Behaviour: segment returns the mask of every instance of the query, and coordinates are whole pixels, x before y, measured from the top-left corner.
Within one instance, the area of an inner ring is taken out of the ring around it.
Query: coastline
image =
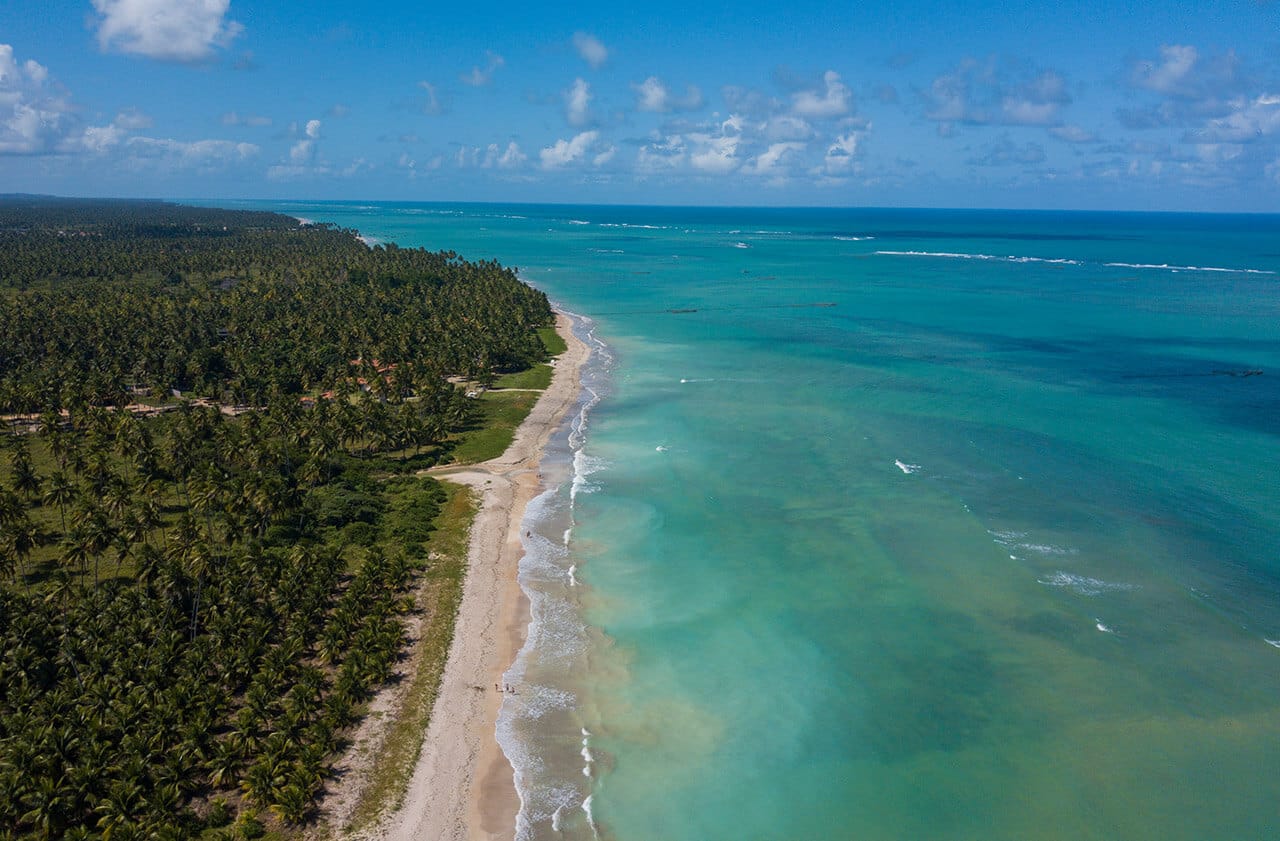
[[[538,469],[546,444],[579,396],[581,367],[589,355],[589,348],[573,334],[573,320],[557,311],[555,327],[569,348],[558,356],[552,381],[516,432],[512,444],[501,456],[481,464],[433,468],[430,475],[470,487],[480,502],[470,533],[466,579],[447,661],[421,753],[401,805],[367,835],[387,839],[512,839],[520,805],[512,768],[494,735],[503,696],[495,688],[523,645],[530,617],[530,604],[517,580],[519,562],[524,553],[520,530],[526,505],[542,490]]]

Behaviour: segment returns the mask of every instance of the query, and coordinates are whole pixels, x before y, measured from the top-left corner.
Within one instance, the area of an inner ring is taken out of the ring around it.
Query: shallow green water
[[[526,788],[525,837],[592,837],[581,803],[587,793],[598,831],[618,839],[951,838],[1263,838],[1280,836],[1280,641],[1280,584],[1280,220],[1274,217],[966,213],[935,211],[792,211],[306,204],[273,205],[295,215],[352,226],[373,237],[503,260],[572,311],[589,316],[612,361],[589,372],[601,400],[587,415],[584,452],[570,464],[577,441],[560,441],[549,475],[566,481],[534,510],[529,586],[542,593],[540,623],[516,675],[528,689],[503,731]]]

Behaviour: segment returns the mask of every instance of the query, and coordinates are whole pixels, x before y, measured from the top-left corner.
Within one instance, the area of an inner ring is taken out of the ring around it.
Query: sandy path
[[[569,348],[558,359],[552,382],[515,434],[514,441],[502,456],[479,465],[431,470],[432,475],[471,486],[481,497],[481,506],[471,530],[467,576],[450,652],[422,751],[401,809],[389,816],[373,835],[393,841],[432,841],[513,838],[519,803],[510,766],[495,739],[495,728],[502,695],[494,690],[523,643],[529,618],[529,604],[517,582],[518,563],[523,554],[520,530],[525,507],[541,490],[537,469],[547,442],[579,395],[579,371],[590,351],[572,334],[570,318],[557,314],[556,326]]]

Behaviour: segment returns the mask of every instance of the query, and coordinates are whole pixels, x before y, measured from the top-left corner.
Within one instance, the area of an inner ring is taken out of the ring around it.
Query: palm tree
[[[44,495],[44,503],[58,505],[59,509],[62,531],[66,532],[66,506],[75,500],[78,495],[77,487],[63,471],[59,469],[50,476],[48,487]]]

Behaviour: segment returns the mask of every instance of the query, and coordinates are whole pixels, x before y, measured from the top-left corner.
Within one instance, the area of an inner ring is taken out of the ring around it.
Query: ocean
[[[247,202],[242,205],[355,228],[371,239],[501,260],[579,319],[578,330],[596,349],[573,422],[553,441],[544,470],[550,489],[530,507],[522,581],[535,605],[529,641],[507,678],[523,690],[503,707],[498,736],[517,770],[523,803],[518,832],[525,839],[1247,839],[1280,838],[1280,216],[1098,213]]]

